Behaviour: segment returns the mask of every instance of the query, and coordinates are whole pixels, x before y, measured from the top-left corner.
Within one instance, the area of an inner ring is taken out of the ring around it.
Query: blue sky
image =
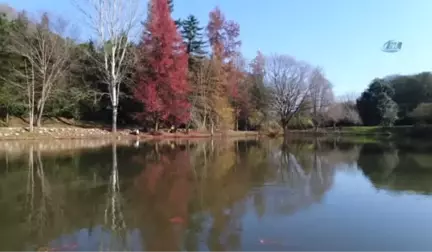
[[[241,27],[242,51],[249,60],[259,50],[266,54],[276,53],[287,54],[323,67],[327,76],[334,85],[335,93],[339,95],[346,93],[360,93],[374,77],[381,77],[391,74],[411,74],[432,69],[432,0],[266,0],[174,0],[175,4],[174,17],[184,17],[191,13],[197,16],[204,26],[208,19],[208,12],[217,4],[229,19],[237,21]],[[7,3],[18,9],[26,9],[33,12],[44,10],[59,14],[73,21],[79,16],[68,0],[8,0]],[[384,53],[379,49],[389,38],[404,42],[401,52],[390,54]]]

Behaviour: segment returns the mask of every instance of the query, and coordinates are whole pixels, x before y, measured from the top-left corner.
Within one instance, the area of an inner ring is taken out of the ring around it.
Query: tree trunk
[[[39,112],[37,116],[36,127],[41,127],[41,123],[42,117],[40,113]]]
[[[6,125],[9,126],[9,110],[7,106],[6,109]]]
[[[205,129],[209,129],[206,127],[208,126],[207,123],[207,116],[206,111],[203,118],[203,124]]]
[[[236,126],[235,130],[238,131],[239,129],[239,121],[237,116],[236,120],[236,124],[235,128]]]
[[[34,131],[34,125],[35,105],[35,78],[34,67],[32,63],[31,74],[31,81],[28,80],[27,83],[28,106],[29,110],[29,131],[32,132]],[[27,64],[25,64],[26,70],[26,74],[27,72]]]
[[[284,132],[284,137],[288,136],[289,135],[289,131],[288,126],[284,126],[283,128]]]
[[[115,171],[117,171],[118,167],[117,154],[117,144],[114,142],[112,145],[112,169],[114,175]]]
[[[29,111],[29,131],[32,132],[33,132],[34,126],[34,109],[32,106],[31,109]]]
[[[41,127],[42,125],[42,119],[44,111],[44,108],[45,102],[41,100],[38,101],[37,112],[37,120],[36,125],[37,127]]]
[[[186,134],[189,134],[190,124],[191,126],[191,122],[190,119],[186,125]]]
[[[155,125],[155,132],[158,132],[159,128],[159,122],[160,121],[156,120]]]
[[[117,122],[118,112],[118,108],[115,104],[113,107],[112,116],[112,133],[116,133],[117,131]]]

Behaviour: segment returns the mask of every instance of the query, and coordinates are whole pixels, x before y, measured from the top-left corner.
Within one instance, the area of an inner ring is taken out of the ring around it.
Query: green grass
[[[383,127],[377,126],[354,126],[352,127],[344,127],[342,128],[342,132],[348,132],[362,134],[374,134],[379,133],[383,131]]]
[[[417,138],[432,138],[432,125],[412,125],[408,126],[394,126],[390,127],[374,126],[359,126],[336,128],[336,131],[332,127],[321,129],[316,133],[314,129],[300,130],[291,130],[290,133],[301,134],[307,134],[305,135],[313,134],[334,136],[341,136],[345,137],[352,136],[358,137],[377,138],[404,138],[408,137]]]
[[[346,141],[350,143],[361,144],[374,144],[379,143],[382,139],[378,137],[362,135],[355,136],[357,135],[352,135],[350,136],[343,136],[341,140]]]
[[[374,126],[361,126],[347,127],[343,127],[339,133],[335,132],[336,134],[347,135],[369,136],[402,137],[432,137],[432,125],[410,125],[408,126],[394,126],[390,127]]]

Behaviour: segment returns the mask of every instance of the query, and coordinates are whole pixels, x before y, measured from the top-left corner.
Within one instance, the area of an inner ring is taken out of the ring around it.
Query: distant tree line
[[[379,79],[374,79],[369,86],[361,95],[357,100],[357,107],[364,125],[381,125],[385,126],[398,125],[411,125],[415,124],[432,123],[432,74],[428,72],[424,72],[418,74],[402,76],[404,75],[391,76]]]
[[[138,6],[141,1],[95,0],[82,0],[92,4],[79,6],[95,34],[94,39],[84,43],[78,42],[69,23],[46,13],[36,18],[30,18],[30,14],[21,11],[15,19],[5,15],[0,16],[0,112],[6,123],[10,115],[25,118],[29,121],[29,128],[43,125],[43,117],[64,117],[78,120],[112,124],[113,132],[119,127],[131,126],[154,130],[170,127],[203,130],[207,131],[246,130],[287,131],[291,129],[315,129],[345,125],[388,125],[430,121],[432,107],[429,103],[430,73],[425,73],[413,76],[398,76],[374,80],[360,98],[349,96],[335,97],[332,84],[326,77],[324,69],[283,54],[264,55],[259,51],[250,62],[241,55],[240,26],[235,21],[227,19],[220,9],[216,7],[209,13],[209,22],[203,27],[194,15],[174,20],[171,14],[175,6],[171,0],[149,0],[146,19],[142,21]],[[132,41],[132,33],[136,27],[141,29],[140,41]]]

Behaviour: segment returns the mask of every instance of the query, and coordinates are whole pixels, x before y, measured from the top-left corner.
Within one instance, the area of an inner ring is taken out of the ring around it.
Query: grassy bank
[[[428,138],[432,137],[432,125],[418,125],[414,126],[395,126],[391,127],[371,126],[364,126],[346,127],[338,128],[335,130],[332,128],[319,129],[317,133],[315,130],[293,130],[289,133],[296,134],[304,134],[311,135],[309,134],[326,135],[342,136],[347,137],[351,136],[376,137],[387,137],[411,137],[415,138],[419,137],[424,138]]]

